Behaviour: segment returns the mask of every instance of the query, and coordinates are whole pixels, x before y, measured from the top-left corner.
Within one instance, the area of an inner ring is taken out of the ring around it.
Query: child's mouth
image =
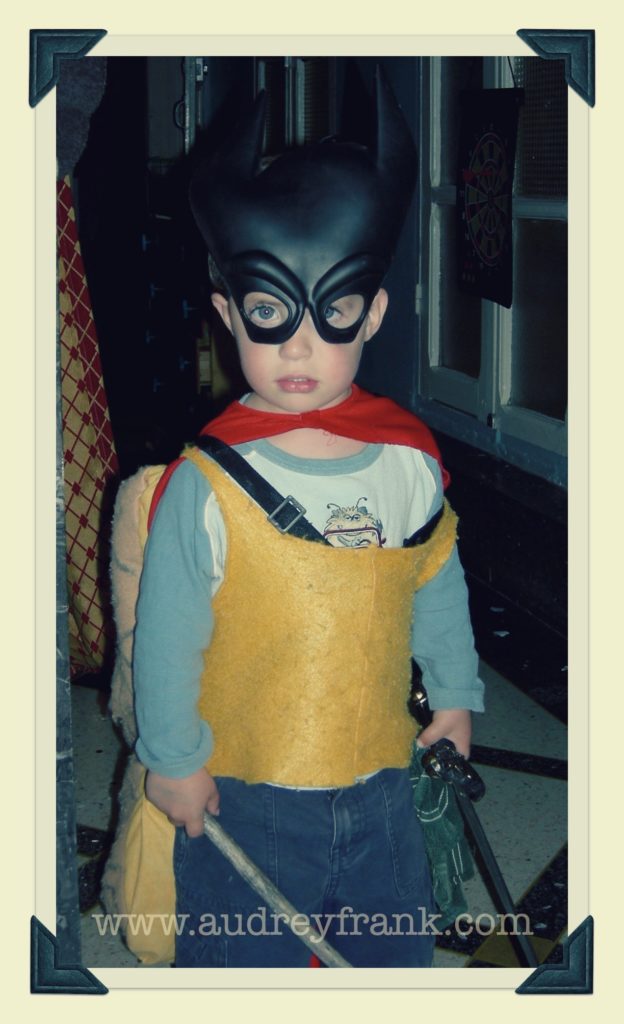
[[[317,387],[318,381],[307,377],[298,377],[292,376],[278,379],[277,383],[281,390],[291,393],[308,393],[312,391]]]

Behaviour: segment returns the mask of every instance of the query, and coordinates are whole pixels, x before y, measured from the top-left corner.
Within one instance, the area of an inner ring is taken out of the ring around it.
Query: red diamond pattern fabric
[[[118,475],[118,465],[102,374],[98,342],[77,232],[70,178],[57,182],[58,291],[60,326],[62,427],[63,433],[68,591],[69,597],[69,645],[72,676],[85,672],[101,671],[111,653],[114,631],[109,599],[108,570],[108,528],[110,524],[109,502],[114,477]]]

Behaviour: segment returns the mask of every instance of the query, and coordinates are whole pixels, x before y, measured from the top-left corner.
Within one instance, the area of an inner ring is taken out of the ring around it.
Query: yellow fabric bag
[[[174,920],[176,901],[173,856],[175,829],[164,814],[157,809],[142,793],[128,826],[123,893],[125,902],[134,915],[126,930],[126,940],[129,947],[143,963],[173,962],[175,954],[175,937]]]
[[[127,817],[120,827],[108,860],[102,886],[102,899],[108,912],[121,916],[121,928],[129,948],[145,965],[172,962],[175,954],[175,885],[173,869],[173,850],[175,829],[166,816],[147,800],[144,791],[145,769],[133,755],[126,773],[121,798],[122,806],[130,809]]]
[[[145,964],[173,962],[175,950],[175,885],[173,871],[173,848],[175,829],[164,814],[146,799],[144,789],[145,769],[132,754],[128,762],[119,798],[120,814],[115,840],[108,858],[102,881],[101,898],[107,913],[120,915],[120,929],[130,950]],[[134,746],[136,731],[133,702],[132,661],[135,611],[147,531],[147,518],[154,491],[165,467],[161,465],[142,468],[120,486],[115,505],[112,536],[111,580],[117,637],[117,646],[111,696],[111,711],[114,722],[120,727],[129,746]]]

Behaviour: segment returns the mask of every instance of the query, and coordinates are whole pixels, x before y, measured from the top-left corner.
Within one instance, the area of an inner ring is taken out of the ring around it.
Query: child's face
[[[264,344],[250,341],[235,303],[218,293],[213,294],[212,302],[236,340],[242,370],[248,383],[254,392],[253,407],[270,412],[298,413],[331,407],[347,398],[359,365],[363,346],[377,331],[383,319],[387,304],[387,293],[381,288],[373,300],[368,313],[354,341],[347,343],[327,343],[320,337],[307,310],[298,330],[282,344]],[[249,297],[252,306],[263,319],[280,316],[279,304],[268,294],[258,293]],[[336,309],[335,316],[349,316],[353,313],[346,304],[344,309]]]

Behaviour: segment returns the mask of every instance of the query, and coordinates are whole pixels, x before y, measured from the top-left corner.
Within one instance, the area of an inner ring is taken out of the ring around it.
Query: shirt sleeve
[[[211,490],[208,482],[190,462],[183,462],[174,472],[159,503],[146,545],[137,606],[133,667],[136,713],[139,737],[136,746],[137,756],[147,768],[168,777],[179,778],[192,774],[208,760],[213,748],[213,739],[209,725],[200,718],[197,709],[204,651],[209,645],[213,629],[212,596],[213,567],[211,549],[206,533],[205,510]]]
[[[456,544],[449,558],[438,574],[414,594],[411,644],[413,656],[423,674],[423,684],[428,696],[429,704],[433,710],[461,708],[479,712],[484,710],[484,686],[478,675],[478,661],[469,611],[467,587]],[[435,461],[425,456],[428,465],[436,477],[437,489],[430,513],[434,514],[441,505],[443,497],[440,469]]]

